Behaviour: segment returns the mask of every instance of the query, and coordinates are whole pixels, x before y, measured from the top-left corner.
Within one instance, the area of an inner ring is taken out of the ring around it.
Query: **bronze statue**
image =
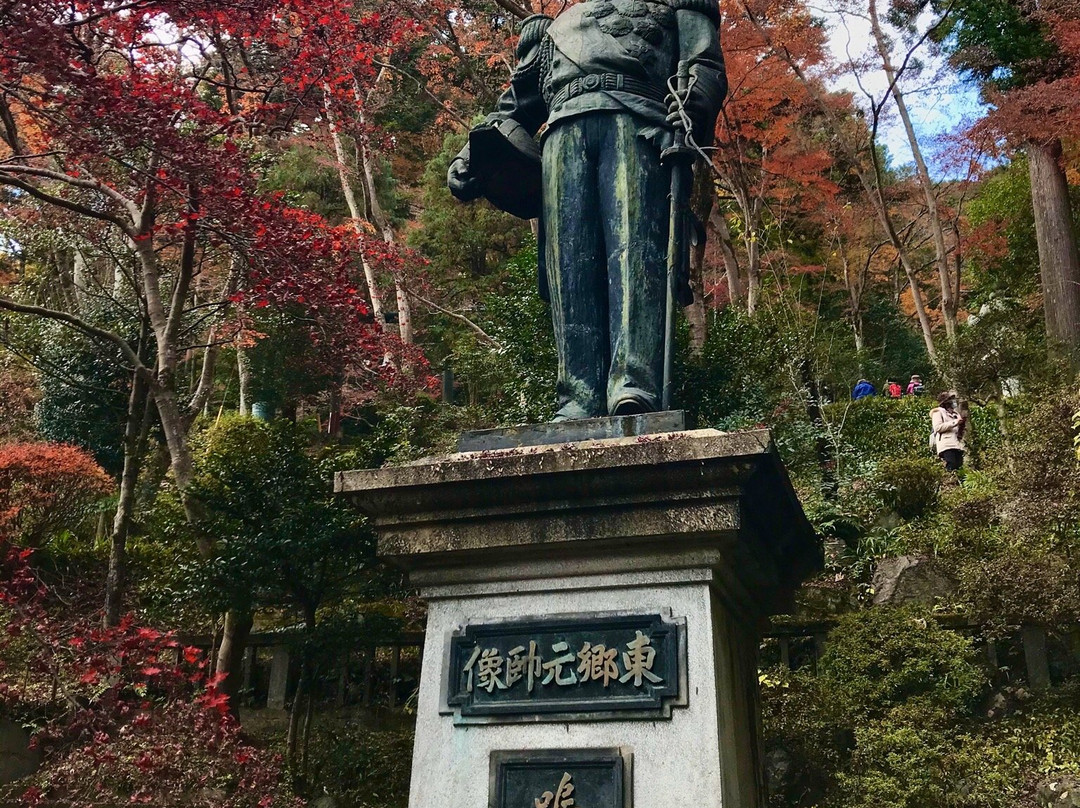
[[[718,0],[587,0],[567,9],[556,18],[536,14],[521,23],[517,68],[496,109],[470,136],[470,142],[450,165],[447,185],[463,202],[482,196],[517,216],[540,219],[541,293],[551,304],[559,359],[557,420],[652,412],[665,406],[665,341],[670,357],[672,296],[679,295],[670,274],[685,270],[687,205],[690,146],[709,146],[727,85],[718,35]],[[533,138],[544,127],[539,144]]]

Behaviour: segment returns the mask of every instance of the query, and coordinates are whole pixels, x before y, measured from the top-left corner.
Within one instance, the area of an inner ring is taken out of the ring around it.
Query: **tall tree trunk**
[[[105,604],[103,623],[106,628],[119,625],[127,582],[126,542],[128,537],[135,504],[138,479],[144,457],[153,407],[153,403],[148,393],[148,386],[142,375],[136,371],[133,376],[124,435],[124,456],[118,501],[112,527],[109,564],[106,582]]]
[[[746,304],[744,287],[741,270],[732,240],[729,226],[726,219],[721,211],[714,209],[709,221],[718,237],[719,245],[723,259],[730,303],[739,308],[745,308]]]
[[[932,326],[919,283],[913,267],[907,259],[904,253],[899,257],[911,291],[913,303],[929,358],[936,365],[938,359],[934,342]]]
[[[301,654],[301,672],[293,702],[291,706],[286,742],[286,760],[294,775],[298,774],[297,767],[297,750],[301,736],[300,729],[301,716],[306,714],[309,723],[312,710],[312,686],[314,675],[314,661],[312,657],[312,638],[315,632],[317,612],[315,606],[309,603],[304,605],[305,619],[305,637]]]
[[[413,322],[411,310],[411,302],[403,283],[403,279],[396,273],[394,278],[396,298],[398,309],[397,315],[398,319],[399,337],[403,343],[410,344],[414,343]]]
[[[755,313],[759,299],[761,286],[760,269],[760,246],[756,236],[752,236],[747,239],[747,285],[746,304],[747,312],[751,315]]]
[[[883,244],[877,246],[869,251],[861,267],[857,270],[852,268],[850,258],[842,238],[838,237],[838,250],[840,257],[844,282],[848,295],[850,307],[850,319],[853,331],[856,350],[860,355],[865,349],[865,332],[864,307],[863,303],[868,277],[873,259],[878,250]]]
[[[761,288],[761,245],[760,241],[761,225],[761,203],[758,197],[752,201],[745,200],[739,204],[744,214],[746,232],[743,239],[747,257],[747,269],[746,304],[747,312],[751,315],[755,313],[759,300]]]
[[[326,86],[324,92],[326,96],[324,106],[328,119],[328,124],[338,166],[339,181],[349,210],[355,232],[362,240],[366,235],[362,223],[365,219],[360,208],[352,183],[349,177],[344,146],[340,133],[337,129],[329,99],[330,91]],[[373,315],[378,324],[385,329],[386,320],[376,278],[372,267],[365,257],[361,254],[361,262]]]
[[[151,387],[164,437],[169,450],[170,466],[187,522],[194,526],[201,520],[203,514],[198,502],[187,492],[194,478],[194,466],[187,434],[187,429],[170,374],[159,374],[158,382]],[[208,538],[196,532],[196,541],[201,556],[208,557],[213,547]]]
[[[86,258],[82,251],[77,247],[73,250],[73,264],[72,281],[74,289],[75,299],[77,305],[76,310],[81,314],[86,314],[88,299],[88,283]]]
[[[807,416],[816,429],[815,450],[822,477],[822,493],[828,497],[836,494],[838,484],[835,460],[831,451],[828,428],[824,420],[821,404],[821,393],[810,361],[804,358],[799,364],[800,378],[805,390]]]
[[[287,731],[285,760],[290,769],[297,777],[297,751],[300,734],[300,719],[308,697],[309,684],[308,671],[308,664],[305,658],[301,665],[301,672],[290,709]]]
[[[366,143],[360,143],[359,153],[369,206],[374,223],[379,230],[384,241],[389,245],[395,245],[395,234],[390,220],[378,198],[374,170],[374,156]],[[413,330],[411,308],[411,303],[399,273],[395,273],[394,279],[396,296],[399,337],[404,344],[413,344]]]
[[[335,385],[331,387],[329,394],[329,414],[327,424],[327,436],[333,439],[337,439],[341,437],[342,433],[342,414],[341,391],[339,386]]]
[[[1064,353],[1074,370],[1080,367],[1080,266],[1067,181],[1061,164],[1062,148],[1060,140],[1047,144],[1030,144],[1028,150],[1029,169],[1044,302],[1044,317],[1052,351]]]
[[[304,727],[301,741],[300,768],[304,775],[306,784],[307,774],[309,770],[309,761],[310,741],[314,720],[314,699],[310,694],[306,701],[306,708],[304,718]]]
[[[233,608],[226,612],[222,632],[222,637],[215,663],[215,674],[224,677],[220,687],[222,692],[229,697],[230,710],[236,715],[238,710],[238,706],[236,697],[242,684],[242,663],[245,647],[253,625],[253,616],[250,612]]]
[[[856,351],[861,355],[865,349],[864,324],[862,305],[862,288],[858,281],[852,277],[848,259],[845,255],[842,260],[845,281],[848,291],[851,310],[851,323],[853,331]]]
[[[869,10],[872,29],[878,53],[904,128],[916,167],[916,175],[926,203],[931,233],[935,249],[935,262],[938,272],[941,295],[941,307],[947,338],[951,341],[956,340],[958,300],[955,294],[943,224],[940,214],[935,191],[909,112],[904,95],[899,86],[897,72],[892,62],[889,41],[881,26],[876,0],[869,0]]]
[[[121,300],[131,294],[130,284],[123,270],[122,264],[120,260],[113,261],[112,294],[115,299]]]
[[[251,373],[251,364],[247,349],[241,346],[238,337],[236,347],[239,393],[239,415],[248,417],[251,413],[250,389]]]

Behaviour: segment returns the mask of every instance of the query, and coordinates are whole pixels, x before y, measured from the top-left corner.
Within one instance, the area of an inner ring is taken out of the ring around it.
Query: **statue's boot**
[[[637,398],[631,397],[627,397],[619,400],[612,405],[609,412],[613,416],[632,416],[639,415],[654,411],[654,409],[649,407],[645,402]]]

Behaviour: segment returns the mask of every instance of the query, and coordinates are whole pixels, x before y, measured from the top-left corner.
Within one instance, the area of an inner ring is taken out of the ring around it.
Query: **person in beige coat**
[[[945,465],[947,471],[956,471],[963,466],[965,449],[964,436],[966,425],[966,418],[960,414],[957,408],[957,395],[951,392],[944,392],[938,396],[939,406],[929,412],[932,421],[931,446]]]

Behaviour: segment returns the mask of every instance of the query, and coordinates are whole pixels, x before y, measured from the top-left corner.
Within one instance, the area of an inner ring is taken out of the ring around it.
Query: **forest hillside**
[[[463,430],[546,421],[553,416],[556,357],[548,307],[538,298],[536,228],[482,202],[460,205],[445,188],[449,164],[510,81],[520,20],[565,9],[574,0],[363,0],[335,4],[293,0],[20,0],[0,4],[0,603],[8,629],[0,639],[0,805],[405,806],[424,606],[398,573],[376,561],[370,526],[332,492],[332,474],[447,453]],[[800,590],[796,612],[774,620],[759,651],[764,765],[771,806],[797,808],[1020,808],[1080,804],[1080,255],[1080,8],[1075,1],[719,0],[729,93],[710,148],[697,152],[691,206],[701,228],[690,259],[693,302],[678,314],[674,402],[699,428],[768,428],[825,550],[826,568]],[[961,467],[930,446],[947,401],[965,442]]]

